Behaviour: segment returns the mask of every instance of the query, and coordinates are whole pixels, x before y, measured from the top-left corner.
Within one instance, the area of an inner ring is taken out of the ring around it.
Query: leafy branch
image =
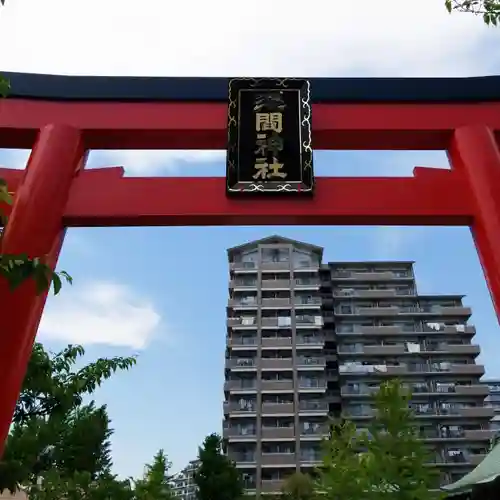
[[[51,269],[41,258],[29,258],[26,254],[16,255],[0,254],[0,276],[6,278],[12,290],[14,290],[28,279],[34,279],[37,289],[37,293],[41,294],[52,285],[55,296],[59,293],[62,287],[63,281],[72,284],[72,278],[66,271],[56,272]],[[12,205],[12,196],[5,181],[0,178],[0,204]],[[8,222],[8,218],[0,208],[0,218],[1,224],[5,227]],[[1,245],[4,230],[0,230],[0,243]]]
[[[451,14],[453,11],[474,14],[482,17],[486,25],[498,26],[500,23],[500,0],[445,0],[445,7]]]

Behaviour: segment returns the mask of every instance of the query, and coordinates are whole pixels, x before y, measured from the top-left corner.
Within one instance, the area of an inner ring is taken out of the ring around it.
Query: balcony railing
[[[231,358],[226,360],[226,368],[243,368],[241,369],[248,368],[252,368],[256,367],[256,359],[254,358]]]
[[[257,287],[257,280],[255,279],[232,279],[230,283],[230,287],[233,288],[253,288]]]
[[[324,344],[325,340],[325,337],[321,335],[313,335],[309,336],[299,335],[296,338],[296,344],[302,344],[306,345],[317,344],[317,345]]]
[[[303,400],[299,402],[299,410],[302,411],[319,411],[321,412],[328,411],[328,403],[321,401],[307,400]]]
[[[246,317],[236,317],[228,318],[227,320],[227,324],[229,327],[240,326],[256,327],[256,317],[248,316]]]
[[[294,302],[295,306],[306,306],[311,305],[315,306],[323,304],[322,303],[321,297],[297,297],[296,295]]]
[[[258,345],[258,341],[257,337],[230,337],[228,340],[229,345],[238,346],[256,346]]]
[[[304,315],[296,315],[296,324],[299,325],[309,325],[322,326],[323,324],[323,320],[322,316]]]
[[[295,278],[295,287],[297,288],[304,287],[319,287],[320,285],[320,281],[319,279],[311,278]]]
[[[297,360],[297,365],[301,366],[322,367],[326,366],[326,362],[325,358],[321,357],[299,357]]]
[[[299,379],[299,388],[304,389],[326,389],[326,380],[306,379]]]

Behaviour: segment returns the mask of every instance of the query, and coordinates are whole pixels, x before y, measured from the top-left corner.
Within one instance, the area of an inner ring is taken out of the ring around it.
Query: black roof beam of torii
[[[113,76],[71,76],[0,72],[0,74],[10,81],[10,97],[28,99],[78,101],[117,101],[146,102],[163,101],[186,102],[227,102],[229,78],[215,77],[147,77]],[[500,101],[500,76],[481,76],[483,77],[448,78],[310,78],[313,103],[467,103]]]

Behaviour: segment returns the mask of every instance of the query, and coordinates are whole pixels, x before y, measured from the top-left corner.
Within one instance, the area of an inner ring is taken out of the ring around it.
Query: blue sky
[[[221,428],[223,366],[228,273],[225,248],[275,233],[325,247],[325,260],[414,259],[419,288],[421,293],[456,293],[466,295],[465,303],[473,307],[477,338],[489,376],[500,376],[495,354],[500,346],[500,331],[468,228],[336,227],[190,227],[184,228],[109,228],[69,230],[59,268],[70,271],[76,283],[49,301],[38,338],[55,350],[70,342],[84,343],[89,357],[139,354],[139,364],[130,372],[118,374],[97,393],[97,400],[108,405],[115,430],[113,453],[116,471],[123,475],[137,475],[159,447],[164,447],[178,469],[195,456],[202,437]],[[301,3],[287,0],[289,20],[270,34],[258,26],[249,30],[248,17],[256,14],[225,0],[185,2],[174,7],[158,0],[143,0],[140,13],[131,0],[84,1],[12,0],[0,14],[0,45],[10,50],[0,52],[0,70],[82,74],[332,76],[460,76],[499,73],[500,61],[497,48],[499,32],[486,29],[477,18],[447,15],[440,0],[420,0],[417,5],[394,0],[364,2],[354,11],[325,0],[311,0],[308,6],[317,23],[303,28]],[[124,165],[127,175],[190,176],[224,176],[224,152],[161,151],[157,152],[92,151],[87,168]],[[410,175],[414,165],[449,168],[444,152],[315,152],[317,176]],[[0,165],[23,168],[28,152],[0,150]],[[200,21],[189,16],[190,37],[181,30],[192,8],[200,12]],[[182,38],[184,51],[170,49]],[[165,17],[177,19],[165,30]],[[411,4],[411,24],[405,19]],[[113,37],[109,36],[109,24],[113,23]],[[276,0],[276,9],[285,4]]]

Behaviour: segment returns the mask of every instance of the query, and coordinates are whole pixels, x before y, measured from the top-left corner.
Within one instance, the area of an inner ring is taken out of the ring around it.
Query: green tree
[[[380,487],[373,491],[372,498],[378,499],[384,498],[388,491],[397,491],[397,500],[433,500],[442,497],[442,493],[429,491],[438,486],[439,474],[437,470],[426,465],[432,461],[433,454],[420,439],[419,432],[410,403],[412,395],[410,391],[404,388],[398,380],[391,380],[381,385],[374,398],[376,416],[373,422],[369,427],[370,438],[365,445],[371,456],[371,463],[374,473],[374,481],[378,476],[380,480],[372,482]]]
[[[243,485],[241,476],[234,464],[223,452],[223,442],[221,438],[218,434],[211,434],[205,438],[203,445],[199,448],[199,452],[198,456],[200,463],[199,467],[195,473],[194,478],[198,489],[197,496],[198,500],[236,500],[240,499],[243,493]]]
[[[431,453],[420,439],[412,411],[409,406],[412,394],[403,388],[398,380],[393,380],[382,384],[374,399],[375,412],[373,421],[368,427],[367,431],[359,432],[353,423],[348,421],[333,424],[329,438],[325,444],[325,452],[322,465],[319,469],[319,480],[317,484],[317,491],[322,493],[328,498],[334,500],[345,498],[352,500],[386,500],[391,497],[400,500],[437,500],[443,496],[440,492],[435,490],[438,471],[425,465],[430,461]]]
[[[449,13],[454,12],[470,13],[476,15],[481,16],[484,22],[488,25],[498,26],[500,22],[500,0],[445,0],[445,5]]]
[[[366,499],[366,492],[371,486],[371,472],[367,466],[370,456],[367,452],[363,452],[366,440],[365,436],[357,432],[355,424],[350,420],[332,422],[329,439],[325,440],[322,464],[318,469],[318,478],[316,484],[316,490],[322,498],[329,500],[339,500],[343,499],[362,500]]]
[[[313,500],[315,497],[315,489],[313,480],[309,474],[299,472],[293,474],[286,479],[283,485],[281,498],[285,500]]]
[[[135,498],[138,500],[169,500],[173,498],[173,495],[170,483],[171,477],[168,472],[172,466],[162,448],[154,457],[152,464],[147,464],[143,478],[139,479],[134,482],[135,490]]]
[[[97,387],[119,370],[127,370],[136,363],[135,358],[118,357],[110,359],[101,358],[80,368],[75,367],[85,352],[81,346],[70,346],[55,354],[47,353],[41,344],[35,343],[14,415],[11,429],[0,465],[0,489],[37,488],[41,480],[45,485],[53,484],[55,491],[65,485],[77,484],[77,480],[94,484],[103,478],[110,484],[111,478],[110,438],[112,433],[105,405],[98,408],[90,398]]]

